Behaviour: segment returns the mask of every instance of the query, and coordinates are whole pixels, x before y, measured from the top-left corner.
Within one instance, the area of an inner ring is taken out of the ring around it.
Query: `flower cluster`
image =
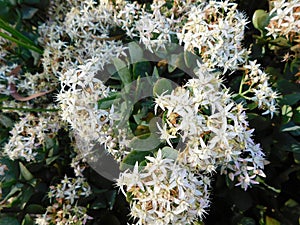
[[[94,1],[82,1],[71,5],[69,11],[65,17],[61,17],[61,10],[56,11],[52,13],[62,19],[52,22],[51,24],[41,26],[42,40],[47,43],[47,47],[43,56],[44,62],[44,67],[51,67],[51,70],[58,76],[61,87],[57,97],[61,111],[61,116],[63,120],[69,122],[77,137],[77,144],[79,149],[86,152],[93,147],[93,142],[97,141],[101,143],[106,143],[109,130],[109,118],[113,111],[109,111],[98,109],[97,101],[105,97],[110,93],[110,89],[104,85],[105,79],[99,73],[112,58],[116,58],[123,54],[125,49],[118,40],[110,40],[109,35],[112,29],[117,25],[113,22],[114,14],[114,9],[109,1],[104,1],[97,5]],[[71,42],[62,42],[61,39],[69,39]],[[56,63],[53,65],[53,58]]]
[[[244,37],[244,33],[245,27],[248,22],[246,19],[244,14],[236,10],[237,6],[237,3],[232,3],[227,0],[223,2],[211,1],[208,3],[203,3],[199,5],[195,5],[191,7],[190,11],[187,12],[188,16],[187,21],[183,26],[181,33],[177,33],[180,43],[184,43],[185,50],[194,51],[200,55],[203,61],[208,68],[223,68],[224,73],[228,70],[233,70],[237,69],[238,65],[243,64],[246,60],[249,53],[247,50],[242,47],[242,41]]]
[[[254,61],[249,61],[249,64],[244,65],[244,68],[247,69],[245,76],[243,80],[242,84],[248,84],[248,89],[241,93],[239,93],[245,97],[245,98],[250,100],[256,103],[260,109],[267,110],[261,114],[265,115],[269,113],[272,119],[274,113],[278,112],[277,111],[276,105],[277,106],[276,100],[278,97],[278,93],[272,89],[269,80],[269,76],[264,72],[260,69],[260,64],[257,64],[256,60]],[[247,97],[248,92],[253,94],[253,96],[251,97]]]
[[[135,3],[129,3],[124,5],[122,10],[119,11],[118,16],[118,20],[116,21],[122,28],[126,30],[126,34],[130,37],[133,38],[137,37],[140,42],[144,44],[146,48],[152,51],[152,48],[164,48],[167,43],[171,43],[172,36],[176,36],[177,31],[179,27],[178,25],[180,20],[174,18],[174,14],[166,15],[166,11],[169,10],[165,8],[166,1],[160,1],[156,0],[150,5],[151,11],[149,12],[147,11],[139,5]]]
[[[283,0],[276,0],[271,2],[273,3],[272,8],[272,9],[269,13],[269,14],[271,18],[269,24],[266,28],[267,32],[268,31],[267,35],[271,35],[274,39],[280,36],[284,36],[288,39],[293,39],[295,36],[299,35],[300,29],[300,4],[298,0],[293,0],[289,1]]]
[[[35,160],[35,156],[38,154],[36,150],[42,146],[44,146],[47,138],[54,138],[57,132],[61,127],[61,123],[57,114],[53,113],[52,115],[50,114],[44,116],[40,115],[38,117],[28,113],[25,117],[21,118],[19,122],[15,124],[13,128],[10,132],[12,136],[10,138],[8,143],[4,147],[4,152],[9,158],[13,160],[18,159],[24,159],[28,162]]]
[[[232,170],[234,175],[230,179],[241,181],[236,185],[240,185],[246,190],[254,181],[257,174],[263,176],[264,160],[264,155],[259,146],[255,145],[251,137],[253,130],[248,129],[248,124],[243,106],[235,103],[231,100],[231,96],[226,88],[222,87],[220,79],[217,74],[210,73],[200,68],[196,73],[197,78],[189,80],[184,87],[179,87],[173,90],[171,94],[158,96],[156,99],[156,106],[166,113],[166,117],[163,128],[161,130],[161,139],[165,140],[172,148],[172,139],[180,137],[184,143],[178,158],[178,161],[185,165],[189,165],[192,171],[200,171],[205,174],[215,172],[219,166],[223,172],[227,169]],[[245,171],[244,167],[248,168]]]
[[[0,86],[0,94],[9,95],[10,93],[10,91],[8,87],[8,84],[15,84],[17,79],[16,77],[11,75],[11,73],[15,68],[16,70],[17,65],[16,64],[8,65],[4,64],[0,66],[0,77],[1,81]]]
[[[65,224],[70,225],[72,224],[81,225],[85,224],[91,217],[87,215],[87,208],[77,205],[77,200],[81,197],[88,197],[91,193],[91,189],[89,185],[84,178],[80,177],[72,178],[68,178],[66,175],[61,182],[55,186],[51,186],[48,195],[51,201],[54,201],[53,205],[48,207],[46,213],[36,219],[36,223],[40,225],[46,225],[50,224],[65,225]]]
[[[145,167],[139,168],[138,162],[135,165],[133,171],[128,170],[122,173],[120,177],[117,181],[117,184],[125,195],[124,187],[126,186],[127,195],[131,200],[130,204],[131,208],[131,214],[134,218],[138,218],[137,225],[150,224],[156,224],[158,225],[173,224],[179,225],[188,223],[189,224],[193,223],[198,217],[202,218],[209,205],[209,190],[210,182],[207,176],[195,175],[189,168],[178,164],[172,159],[164,158],[160,149],[155,157],[146,156],[147,162]]]

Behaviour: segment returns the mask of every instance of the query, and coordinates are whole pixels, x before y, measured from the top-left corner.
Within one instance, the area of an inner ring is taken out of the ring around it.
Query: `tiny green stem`
[[[250,87],[248,90],[238,94],[240,94],[240,95],[246,98],[246,96],[245,95],[250,92]]]
[[[240,83],[239,89],[239,93],[241,96],[242,92],[243,86],[245,76],[243,75],[242,79]]]

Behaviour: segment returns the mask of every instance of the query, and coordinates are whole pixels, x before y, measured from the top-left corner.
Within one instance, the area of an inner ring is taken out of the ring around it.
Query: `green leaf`
[[[179,53],[181,54],[171,54],[173,55],[169,56],[168,63],[168,72],[171,73],[177,68],[181,69],[185,68],[185,64],[184,53]]]
[[[255,128],[255,130],[259,132],[260,131],[262,131],[270,127],[271,123],[270,124],[270,120],[268,120],[264,117],[255,113],[247,113],[248,118],[250,123],[250,126]]]
[[[252,218],[248,217],[244,217],[239,221],[238,225],[256,225],[255,220]]]
[[[22,225],[34,225],[34,221],[32,219],[29,214],[26,214],[21,224]]]
[[[33,7],[27,6],[23,6],[21,9],[22,19],[31,19],[38,11],[38,9]]]
[[[280,138],[281,138],[277,145],[275,146],[277,147],[284,151],[298,153],[300,153],[300,142],[291,135],[289,134],[291,133],[282,133]],[[287,130],[282,129],[285,131]],[[298,129],[300,128],[299,126]]]
[[[161,149],[163,158],[167,158],[171,159],[176,160],[178,155],[178,151],[177,150],[167,146],[165,146],[165,147]]]
[[[294,110],[293,117],[293,121],[296,123],[300,124],[300,106],[299,106]]]
[[[300,64],[300,60],[297,56],[295,59],[294,58],[290,64],[289,69],[289,70],[291,74],[292,76],[293,74],[293,76],[299,72]],[[296,55],[298,54],[297,52],[299,51],[299,47],[297,48],[295,48]],[[295,45],[294,47],[298,46],[299,45]]]
[[[284,96],[288,95],[292,93],[296,93],[296,95],[299,90],[299,87],[295,84],[285,79],[281,79],[277,81],[274,85],[277,90]],[[282,105],[285,104],[289,104],[287,103],[282,103]],[[288,76],[287,74],[286,76]]]
[[[11,188],[9,192],[5,197],[3,201],[5,201],[12,197],[13,196],[17,193],[21,191],[23,186],[24,186],[23,184],[19,183],[16,184]]]
[[[155,96],[159,96],[163,94],[164,92],[165,96],[167,94],[171,94],[171,93],[173,89],[171,81],[165,78],[160,78],[162,79],[157,80],[154,85],[153,88],[153,95]]]
[[[283,124],[284,124],[288,123],[291,119],[293,115],[293,110],[291,106],[287,105],[283,105],[281,109],[282,118],[283,122],[282,120]]]
[[[197,56],[195,56],[192,52],[188,51],[184,51],[184,60],[187,67],[188,68],[195,68],[197,65]]]
[[[293,93],[285,95],[284,95],[280,102],[281,105],[291,105],[289,106],[296,104],[300,99],[300,92],[295,92],[297,93]]]
[[[134,80],[138,78],[139,77],[145,77],[151,74],[152,74],[152,67],[150,62],[146,61],[142,61],[140,62],[134,63],[133,66],[133,78]]]
[[[97,199],[98,201],[95,202],[91,204],[91,209],[96,210],[102,209],[106,209],[107,207],[106,203],[102,201]]]
[[[270,18],[268,14],[268,13],[261,9],[259,9],[254,12],[252,19],[253,24],[256,29],[260,30],[262,34],[265,32],[265,27],[269,24]]]
[[[117,194],[116,190],[112,190],[110,191],[109,191],[105,193],[105,197],[106,199],[110,210],[112,210],[114,206],[116,199]]]
[[[293,153],[294,158],[294,162],[297,164],[300,164],[300,153]],[[300,180],[300,179],[299,178],[299,180]]]
[[[138,151],[150,151],[155,149],[159,146],[161,142],[159,136],[155,133],[151,132],[151,133],[144,134],[137,136],[134,137],[129,143],[129,147]]]
[[[30,186],[28,186],[24,189],[23,189],[21,194],[19,198],[18,199],[18,200],[20,204],[20,208],[23,210],[30,199],[34,193],[34,189]]]
[[[20,225],[20,224],[16,218],[12,217],[5,216],[1,218],[0,219],[0,224],[3,225],[1,224],[6,225]]]
[[[43,206],[36,204],[31,204],[27,206],[26,209],[26,213],[33,214],[43,214],[45,212],[45,208]]]
[[[282,47],[286,47],[289,48],[291,46],[288,41],[288,40],[282,37],[278,37],[280,38],[276,38],[275,40],[271,40],[269,43]]]
[[[112,106],[114,102],[118,101],[118,97],[119,98],[121,97],[120,93],[119,93],[115,92],[117,93],[112,93],[107,97],[99,100],[98,103],[98,108],[101,109],[108,109]]]
[[[292,207],[291,208],[299,205],[295,200],[291,199],[287,200],[289,201],[286,201],[284,205],[288,207]]]
[[[126,156],[120,164],[120,170],[123,171],[129,168],[133,168],[131,167],[134,166],[136,162],[140,162],[144,160],[146,155],[147,156],[151,154],[151,152],[149,151],[139,151],[133,150]]]
[[[31,5],[39,4],[41,0],[24,0],[24,3]]]
[[[131,81],[131,75],[129,70],[125,62],[124,62],[120,59],[118,58],[116,58],[113,60],[116,71],[119,75],[124,85],[126,85],[130,83]]]
[[[139,45],[135,42],[130,42],[128,45],[128,47],[130,55],[131,63],[134,63],[139,62],[143,60],[143,51]]]
[[[266,225],[280,225],[280,222],[273,218],[268,216],[266,216]]]
[[[154,79],[158,79],[160,77],[157,67],[154,67],[153,71],[152,76]]]
[[[57,155],[46,159],[46,165],[49,165],[61,156],[59,155]]]
[[[18,179],[19,175],[19,167],[17,163],[17,162],[11,160],[7,158],[3,157],[4,158],[0,158],[0,163],[5,165],[10,169],[6,171],[5,172],[5,181],[7,182],[12,181],[16,181]]]
[[[20,162],[19,161],[20,172],[22,177],[27,181],[29,181],[33,179],[34,177],[26,167]]]
[[[0,125],[1,123],[4,127],[9,128],[13,126],[13,121],[8,117],[2,114],[0,114]]]
[[[283,126],[282,125],[281,131],[284,132],[293,132],[298,131],[300,130],[300,126],[296,125],[292,122],[291,122],[287,124]]]

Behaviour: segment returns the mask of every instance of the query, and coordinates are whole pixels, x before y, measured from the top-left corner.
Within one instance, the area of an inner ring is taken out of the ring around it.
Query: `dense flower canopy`
[[[267,160],[260,144],[254,141],[254,131],[249,124],[246,111],[256,109],[255,113],[272,118],[277,114],[279,93],[272,87],[270,75],[262,68],[259,60],[251,58],[251,49],[243,46],[246,27],[250,23],[245,13],[238,10],[238,4],[233,1],[172,1],[158,0],[145,4],[123,0],[113,1],[76,0],[68,1],[55,0],[50,2],[46,21],[38,27],[39,36],[38,43],[45,49],[40,58],[36,57],[40,67],[32,72],[13,63],[5,64],[5,57],[11,53],[4,48],[0,50],[0,95],[15,96],[19,93],[40,97],[30,102],[19,96],[13,101],[4,100],[1,104],[8,109],[41,107],[46,109],[36,113],[14,110],[20,120],[13,125],[9,138],[4,147],[4,154],[12,160],[18,160],[33,164],[43,158],[47,147],[56,145],[49,140],[57,138],[59,130],[67,131],[76,153],[71,162],[74,177],[65,176],[61,181],[51,186],[48,195],[51,205],[46,209],[46,213],[35,218],[38,224],[84,224],[93,219],[88,214],[88,207],[79,206],[79,199],[91,197],[93,188],[84,177],[85,166],[80,165],[93,158],[93,153],[99,145],[117,162],[121,163],[121,172],[116,184],[130,204],[130,214],[137,225],[191,224],[204,218],[210,208],[213,177],[217,174],[225,175],[230,184],[241,187],[245,191],[265,176],[264,170]],[[284,37],[290,40],[299,38],[299,1],[275,1],[272,9],[268,15],[268,23],[262,32],[268,38]],[[157,146],[139,152],[134,143],[143,143],[151,138]],[[228,88],[232,74],[239,76],[237,88]],[[152,96],[138,98],[143,89],[151,89]],[[48,103],[46,94],[54,92],[55,102]],[[0,162],[0,176],[5,174],[8,167]],[[8,42],[0,37],[0,46],[7,46]],[[182,47],[173,50],[170,43]],[[189,58],[187,51],[195,56],[196,60]],[[52,164],[55,157],[46,163]],[[164,87],[158,87],[161,81]],[[146,53],[154,58],[147,58]],[[21,71],[19,76],[14,71]]]

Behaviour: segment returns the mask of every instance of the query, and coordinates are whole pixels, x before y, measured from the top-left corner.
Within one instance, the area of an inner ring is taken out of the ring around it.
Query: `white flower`
[[[293,0],[289,1],[283,0],[278,0],[271,2],[275,5],[271,5],[272,9],[269,13],[270,17],[271,17],[270,21],[268,25],[265,29],[268,31],[267,35],[272,35],[274,39],[278,37],[279,36],[284,36],[290,39],[289,37],[293,37],[296,35],[294,34],[299,34],[300,30],[299,12],[297,10],[300,6],[300,4],[298,0]]]
[[[160,139],[162,140],[166,140],[168,144],[172,147],[172,143],[171,143],[170,139],[175,138],[176,138],[176,136],[169,134],[171,133],[167,130],[167,126],[166,122],[163,126],[164,127],[160,127],[160,126],[157,122],[157,126],[160,132]]]
[[[201,57],[205,64],[209,68],[222,68],[224,73],[228,70],[233,70],[246,61],[248,53],[246,49],[242,48],[242,42],[244,35],[244,31],[245,27],[248,22],[243,13],[236,11],[237,4],[235,3],[210,1],[210,2],[197,5],[192,5],[190,10],[186,12],[187,16],[187,21],[183,26],[181,33],[176,34],[180,44],[183,43],[185,51],[186,50],[194,51],[194,48],[198,50]]]
[[[139,179],[132,179],[130,175],[137,176],[136,171],[132,172],[128,170],[122,173],[120,177],[117,181],[118,185],[123,191],[126,185],[126,191],[133,197],[130,203],[131,209],[131,215],[139,220],[137,224],[179,224],[192,223],[199,217],[201,218],[209,205],[209,194],[208,190],[209,186],[209,182],[203,176],[196,176],[185,166],[175,163],[175,161],[171,159],[163,158],[161,150],[158,150],[156,157],[147,157],[148,162],[147,162],[146,166],[139,171]],[[206,180],[206,184],[201,180]],[[135,168],[139,167],[136,163]]]

